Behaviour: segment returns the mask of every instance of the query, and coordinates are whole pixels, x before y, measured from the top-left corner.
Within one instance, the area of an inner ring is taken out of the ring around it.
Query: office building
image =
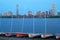
[[[9,16],[13,16],[12,12],[8,12],[7,15]]]
[[[56,8],[55,4],[52,4],[51,15],[51,16],[55,16],[55,10]]]
[[[17,3],[16,8],[16,14],[18,17],[19,13],[19,5]]]
[[[58,16],[60,16],[60,12],[58,12]]]

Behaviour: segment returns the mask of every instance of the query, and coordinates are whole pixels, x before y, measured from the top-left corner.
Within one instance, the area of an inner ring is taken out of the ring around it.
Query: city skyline
[[[0,9],[0,13],[4,14],[5,12],[9,12],[10,11],[14,13],[12,14],[16,14],[16,6],[18,3],[19,7],[19,14],[28,14],[28,11],[31,10],[33,14],[36,14],[37,11],[42,11],[43,12],[48,11],[52,8],[52,4],[55,4],[56,6],[56,12],[60,12],[60,8],[59,5],[60,1],[54,0],[28,0],[30,1],[26,0],[17,0],[19,1],[15,0],[4,0],[0,1],[0,7],[1,5]],[[7,1],[7,2],[6,3],[6,1]],[[55,14],[56,14],[56,13],[55,12]]]
[[[23,15],[27,15],[28,14],[28,15],[30,14],[30,15],[37,15],[38,14],[40,15],[40,14],[46,14],[46,13],[50,15],[56,15],[56,14],[58,15],[58,12],[56,13],[56,5],[54,4],[51,5],[51,9],[43,12],[39,10],[39,11],[36,12],[35,14],[33,14],[33,11],[29,10],[27,11],[27,14],[26,13],[23,13]],[[8,16],[8,15],[12,16],[12,15],[14,15],[14,13],[11,11],[5,12],[3,15],[0,13],[0,15],[4,16],[5,15],[5,16]],[[16,5],[16,13],[15,14],[17,16],[21,15],[21,14],[19,14],[19,11],[21,11],[19,10],[19,5],[18,4]],[[59,12],[60,13],[60,12]],[[56,13],[56,14],[55,14]]]

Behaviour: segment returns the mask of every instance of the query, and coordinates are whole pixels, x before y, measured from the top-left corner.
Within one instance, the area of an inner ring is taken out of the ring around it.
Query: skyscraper
[[[18,17],[19,14],[19,5],[17,3],[16,8],[16,13]]]
[[[52,4],[51,15],[52,16],[56,15],[55,14],[55,8],[56,10],[55,4]]]
[[[56,9],[55,4],[52,4],[52,7],[49,11],[49,16],[55,16],[55,7]]]

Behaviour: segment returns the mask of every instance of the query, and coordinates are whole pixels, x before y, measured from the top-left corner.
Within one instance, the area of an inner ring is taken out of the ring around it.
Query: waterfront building
[[[29,18],[33,17],[32,12],[33,11],[28,11],[28,16]]]
[[[8,16],[13,16],[12,12],[8,12],[7,15]]]
[[[59,15],[57,16],[60,16],[60,12],[56,13]]]
[[[22,16],[25,18],[27,18],[27,15],[25,14]]]
[[[36,13],[36,17],[40,18],[41,16],[42,18],[42,14],[41,11],[39,11]]]
[[[3,15],[3,16],[7,16],[7,12],[6,11]]]
[[[42,17],[46,17],[46,12],[42,12]]]
[[[19,15],[19,18],[23,18],[23,15]]]

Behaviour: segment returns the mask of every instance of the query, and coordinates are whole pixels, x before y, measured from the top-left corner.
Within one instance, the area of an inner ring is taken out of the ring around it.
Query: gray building
[[[58,12],[58,16],[60,16],[60,12]]]
[[[16,14],[18,17],[19,13],[19,5],[17,3],[16,8]]]

